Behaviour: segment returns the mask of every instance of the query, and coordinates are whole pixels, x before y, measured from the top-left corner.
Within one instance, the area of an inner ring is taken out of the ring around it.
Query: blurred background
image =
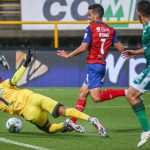
[[[33,51],[34,55],[31,65],[28,68],[22,80],[18,84],[18,86],[39,87],[77,87],[81,86],[85,79],[85,67],[86,53],[71,59],[67,60],[60,58],[55,54],[58,49],[64,49],[71,52],[81,44],[86,26],[88,26],[87,17],[87,11],[90,4],[98,3],[102,4],[105,10],[105,14],[103,20],[105,22],[116,29],[119,39],[124,45],[126,49],[136,49],[141,47],[142,26],[139,22],[136,12],[136,4],[138,0],[86,0],[13,0],[0,0],[0,55],[4,55],[8,62],[11,68],[9,71],[0,66],[0,75],[4,79],[11,78],[15,71],[22,63],[26,53],[29,48]],[[128,60],[123,59],[117,51],[112,47],[107,57],[107,71],[104,80],[104,87],[114,86],[119,87],[127,87],[135,75],[139,73],[145,66],[145,60],[143,57],[139,57]]]

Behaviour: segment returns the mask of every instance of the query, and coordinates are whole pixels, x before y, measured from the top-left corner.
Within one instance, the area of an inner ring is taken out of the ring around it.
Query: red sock
[[[84,100],[78,99],[76,106],[76,109],[82,112],[84,109],[86,105],[86,100]],[[78,120],[76,118],[72,117],[71,119],[74,123]]]
[[[117,97],[124,96],[125,96],[125,90],[123,89],[115,89],[117,90],[113,89],[107,89],[107,90],[100,92],[100,98],[101,100],[99,101],[106,101]]]

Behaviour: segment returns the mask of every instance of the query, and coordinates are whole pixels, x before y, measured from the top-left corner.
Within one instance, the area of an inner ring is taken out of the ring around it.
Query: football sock
[[[68,117],[73,117],[84,120],[88,120],[89,116],[84,113],[83,113],[78,110],[74,108],[67,108],[66,110],[66,114],[64,114]]]
[[[80,98],[77,102],[76,107],[76,109],[82,112],[82,110],[83,112],[86,105],[86,100],[82,100]],[[71,119],[73,123],[76,123],[77,119],[73,117]]]
[[[132,106],[133,109],[135,113],[138,118],[141,125],[144,131],[146,131],[150,130],[150,125],[149,125],[147,116],[145,111],[145,107],[142,100],[140,102]]]
[[[124,96],[125,96],[125,89],[109,89],[105,90],[101,92],[100,93],[100,101],[106,101],[117,97]]]
[[[59,123],[57,124],[51,124],[51,126],[49,128],[49,133],[53,133],[62,132],[64,129],[64,123]]]

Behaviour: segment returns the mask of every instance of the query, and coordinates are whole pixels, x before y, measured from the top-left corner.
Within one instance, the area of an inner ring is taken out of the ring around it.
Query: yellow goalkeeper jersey
[[[11,114],[15,114],[24,107],[27,100],[30,94],[34,93],[33,92],[27,89],[20,89],[15,86],[13,86],[10,82],[10,80],[6,80],[1,83],[0,84],[0,110],[6,111],[7,112]]]

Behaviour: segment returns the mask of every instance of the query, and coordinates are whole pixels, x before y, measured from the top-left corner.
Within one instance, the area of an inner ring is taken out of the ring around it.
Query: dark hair
[[[140,1],[137,5],[137,8],[140,13],[145,17],[150,17],[150,2],[145,0]]]
[[[100,18],[102,18],[104,14],[104,9],[102,5],[98,4],[92,4],[94,5],[90,5],[88,8],[88,10],[92,10],[93,12],[98,14]]]

